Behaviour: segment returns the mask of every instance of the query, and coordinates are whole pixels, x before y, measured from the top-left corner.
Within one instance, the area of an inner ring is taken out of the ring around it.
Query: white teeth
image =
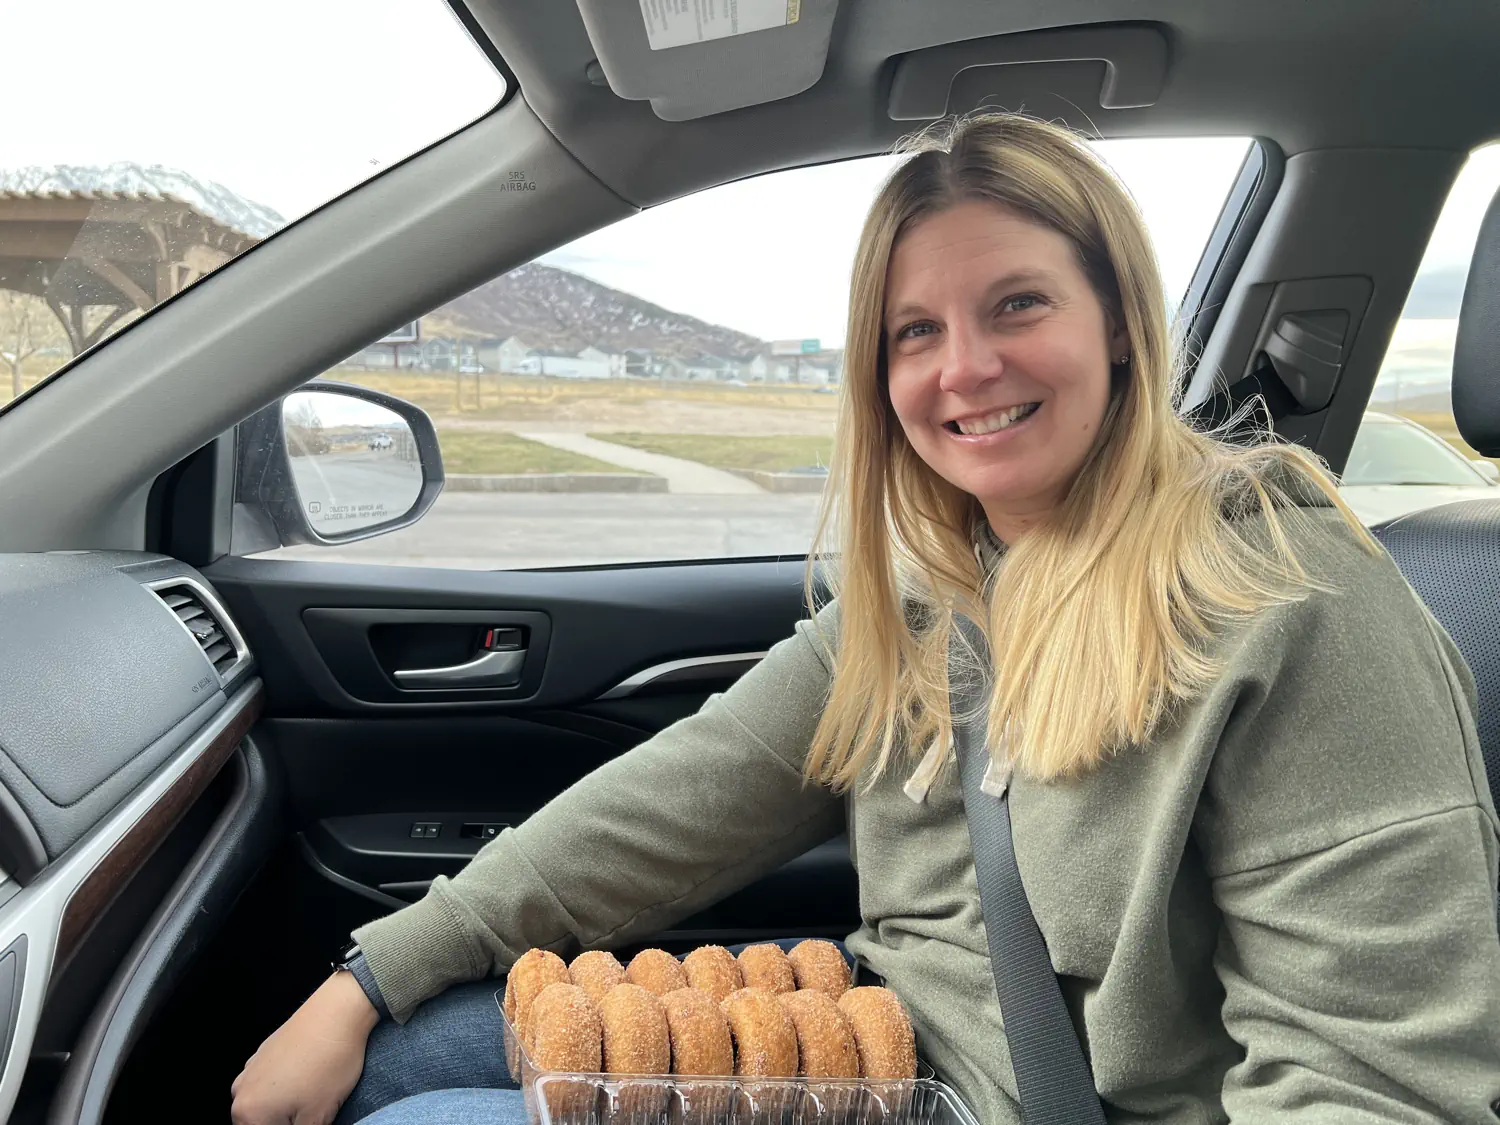
[[[1024,404],[1012,407],[981,418],[960,421],[956,423],[959,433],[966,435],[980,435],[998,431],[1008,427],[1031,412],[1035,404]]]

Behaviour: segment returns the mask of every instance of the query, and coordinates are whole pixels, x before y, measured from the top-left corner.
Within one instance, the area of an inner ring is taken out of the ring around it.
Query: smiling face
[[[1092,449],[1109,405],[1111,362],[1130,350],[1125,331],[1113,328],[1069,238],[991,202],[966,201],[917,221],[894,245],[887,272],[884,324],[889,395],[898,420],[913,449],[936,474],[979,500],[996,535],[1007,541],[1044,518],[1058,505]]]

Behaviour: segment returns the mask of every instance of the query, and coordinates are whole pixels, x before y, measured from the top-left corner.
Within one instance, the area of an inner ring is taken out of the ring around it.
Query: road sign
[[[807,339],[772,341],[770,354],[778,356],[791,356],[815,354],[821,350],[820,339]]]
[[[409,344],[420,342],[420,319],[401,326],[375,342],[380,345]]]

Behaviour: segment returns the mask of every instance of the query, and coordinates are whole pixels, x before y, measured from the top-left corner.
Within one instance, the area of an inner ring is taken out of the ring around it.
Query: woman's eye
[[[1002,310],[1013,312],[1026,312],[1040,305],[1042,300],[1034,294],[1024,294],[1009,298],[1002,303]]]
[[[918,322],[905,326],[897,332],[896,339],[901,340],[925,336],[935,329],[931,322]]]

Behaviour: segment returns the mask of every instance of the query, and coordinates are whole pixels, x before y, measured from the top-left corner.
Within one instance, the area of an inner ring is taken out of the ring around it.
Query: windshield
[[[18,106],[0,130],[0,409],[88,349],[316,207],[484,114],[504,96],[505,81],[469,37],[443,0],[263,0],[250,7],[177,0],[0,4],[0,41],[6,44],[5,78]]]
[[[1341,483],[1345,485],[1414,485],[1481,486],[1489,483],[1470,467],[1466,459],[1440,439],[1411,424],[1393,420],[1378,420],[1368,416],[1356,439]]]

